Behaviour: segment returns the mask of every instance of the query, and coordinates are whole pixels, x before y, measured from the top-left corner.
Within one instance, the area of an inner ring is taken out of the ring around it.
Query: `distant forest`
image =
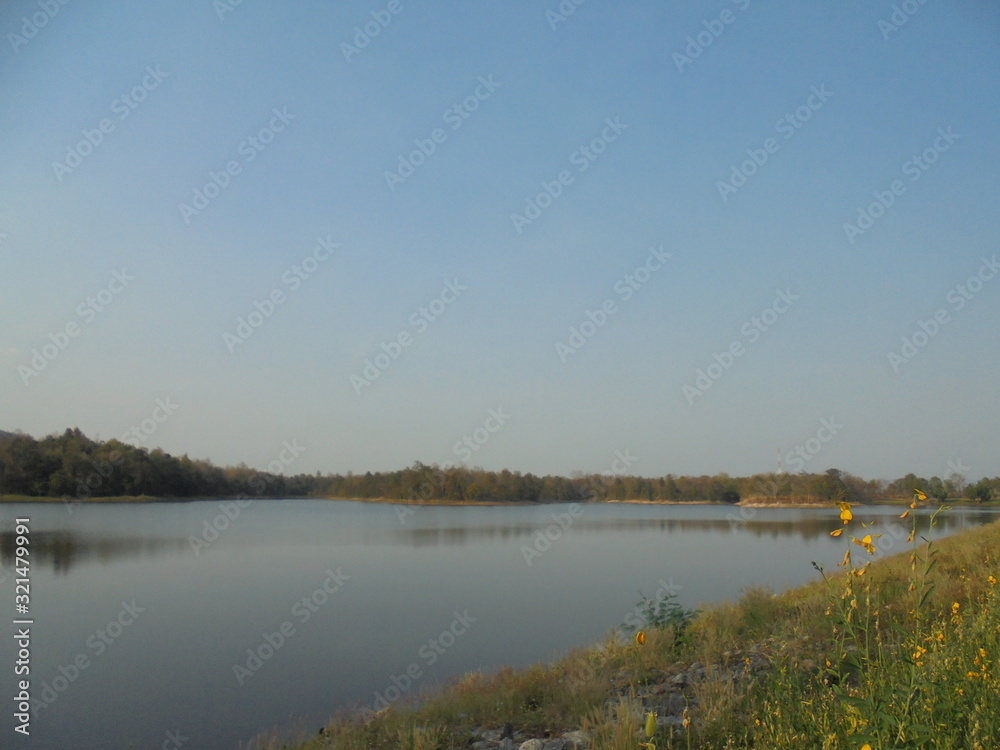
[[[912,473],[892,481],[863,479],[833,468],[818,474],[760,474],[748,477],[667,475],[653,478],[595,474],[566,477],[460,467],[439,467],[418,462],[403,470],[357,474],[300,474],[292,476],[255,471],[245,466],[220,468],[207,461],[173,456],[160,449],[149,450],[116,440],[93,441],[76,428],[38,440],[26,435],[0,432],[0,494],[84,500],[94,497],[143,496],[171,498],[232,497],[383,499],[405,502],[432,500],[467,502],[581,502],[619,500],[694,502],[791,502],[878,501],[911,497],[916,488],[942,503],[947,498],[979,502],[1000,499],[1000,476],[970,484],[961,476],[921,478]]]

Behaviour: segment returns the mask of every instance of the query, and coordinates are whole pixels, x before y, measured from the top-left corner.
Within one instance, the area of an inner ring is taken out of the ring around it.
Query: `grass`
[[[687,686],[691,722],[684,729],[659,728],[647,741],[657,748],[879,750],[886,748],[987,749],[1000,747],[1000,595],[997,585],[1000,523],[993,523],[934,543],[915,536],[909,550],[869,564],[879,540],[852,517],[842,529],[846,562],[835,572],[822,571],[816,582],[776,595],[765,589],[748,590],[740,600],[705,608],[679,632],[675,623],[648,630],[644,646],[612,634],[601,644],[573,651],[555,664],[460,677],[438,692],[422,695],[418,706],[396,704],[372,718],[344,715],[332,722],[323,734],[294,747],[298,750],[382,748],[468,748],[474,728],[500,728],[506,721],[538,738],[582,728],[591,734],[596,749],[631,750],[645,740],[643,707],[636,696],[696,663],[725,667]],[[750,654],[763,666],[738,680],[730,675]],[[269,748],[287,747],[271,740]]]

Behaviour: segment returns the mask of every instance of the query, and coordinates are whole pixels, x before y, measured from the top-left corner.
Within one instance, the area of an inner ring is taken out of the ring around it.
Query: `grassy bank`
[[[834,571],[817,572],[817,582],[776,595],[764,590],[750,590],[737,602],[713,606],[688,619],[679,609],[646,630],[643,644],[611,634],[603,644],[575,651],[555,664],[462,677],[440,691],[422,696],[419,708],[395,705],[372,717],[344,716],[297,749],[502,747],[495,732],[510,722],[516,746],[527,737],[548,740],[570,730],[584,730],[593,748],[634,749],[649,741],[657,748],[814,748],[850,750],[914,747],[987,749],[1000,747],[1000,591],[997,587],[1000,522],[980,527],[928,545],[917,538],[908,551],[869,563],[880,541],[845,510],[845,524],[835,529],[844,543],[845,564]],[[649,710],[661,713],[651,738],[643,730]]]

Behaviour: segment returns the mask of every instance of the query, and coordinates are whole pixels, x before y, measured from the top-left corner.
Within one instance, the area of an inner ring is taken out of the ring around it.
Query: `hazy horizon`
[[[286,473],[392,471],[419,461],[558,475],[607,472],[621,451],[636,457],[626,473],[646,476],[756,473],[837,468],[865,478],[999,476],[1000,285],[995,177],[1000,171],[1000,7],[969,2],[826,6],[729,0],[668,6],[547,0],[536,7],[385,0],[287,7],[225,0],[117,7],[16,1],[1,13],[0,143],[0,427],[41,437],[70,428],[227,465],[267,466],[290,440],[305,448]]]

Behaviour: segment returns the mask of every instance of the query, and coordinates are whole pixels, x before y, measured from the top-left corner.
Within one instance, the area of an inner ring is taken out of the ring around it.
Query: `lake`
[[[30,517],[31,605],[31,689],[36,708],[27,740],[13,733],[14,663],[18,656],[11,636],[0,646],[0,681],[9,705],[0,718],[4,746],[42,748],[228,748],[247,747],[260,732],[316,731],[336,710],[349,706],[375,708],[467,672],[554,659],[575,646],[597,642],[633,612],[641,592],[652,597],[669,586],[685,607],[737,597],[746,587],[764,585],[778,590],[817,579],[811,560],[833,569],[842,556],[846,538],[832,539],[827,532],[839,525],[836,509],[744,508],[703,505],[650,505],[426,506],[417,508],[345,501],[257,500],[242,509],[230,501],[115,505],[16,504],[0,505],[0,611],[14,619],[14,518]],[[901,507],[856,507],[858,520],[879,519],[882,551],[900,551],[909,528],[896,519]],[[942,536],[1000,518],[996,510],[960,508],[943,515],[937,534]]]

